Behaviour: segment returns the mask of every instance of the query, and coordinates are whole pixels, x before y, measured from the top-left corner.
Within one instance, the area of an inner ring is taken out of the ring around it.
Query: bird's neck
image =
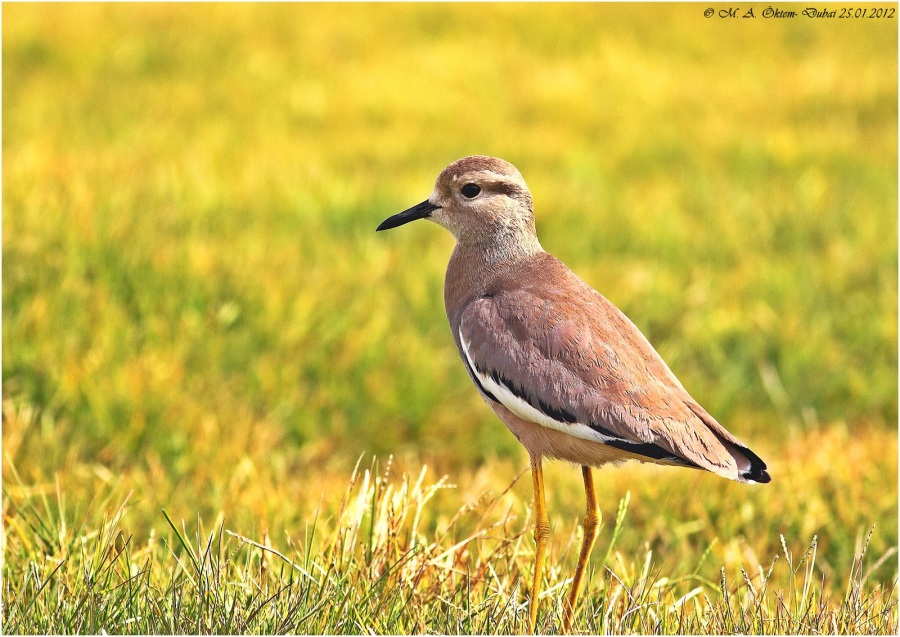
[[[505,267],[544,252],[542,247],[533,228],[522,227],[518,225],[503,225],[494,229],[489,235],[477,238],[458,238],[454,255],[463,255],[467,258],[471,259],[481,267],[489,270],[498,267]]]
[[[510,270],[544,252],[537,238],[533,233],[526,237],[520,236],[493,236],[490,241],[478,242],[461,241],[456,244],[447,268],[444,290],[448,318],[454,330],[458,328],[459,317],[455,316],[457,309],[461,310],[473,299],[493,293],[497,284]]]

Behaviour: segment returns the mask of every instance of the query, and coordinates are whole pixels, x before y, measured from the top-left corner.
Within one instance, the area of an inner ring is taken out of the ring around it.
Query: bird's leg
[[[538,603],[547,544],[549,536],[549,525],[545,503],[541,457],[532,457],[532,471],[535,505],[535,515],[536,523],[534,535],[536,544],[534,576],[530,602],[529,633],[534,634],[537,615]]]
[[[578,597],[582,586],[585,569],[599,530],[600,516],[595,494],[591,469],[587,466],[582,466],[582,470],[586,495],[586,512],[583,522],[583,529],[584,535],[580,553],[573,581],[564,606],[563,632],[568,632],[571,626]]]

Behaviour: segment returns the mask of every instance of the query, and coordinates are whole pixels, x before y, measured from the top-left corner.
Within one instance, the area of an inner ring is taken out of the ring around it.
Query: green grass
[[[577,628],[586,632],[897,632],[897,20],[707,21],[701,5],[119,6],[3,5],[3,629],[7,632],[513,632],[523,630],[532,547],[529,480],[509,484],[528,465],[522,448],[480,401],[459,361],[443,315],[441,284],[453,239],[429,223],[375,236],[378,221],[426,197],[440,168],[467,153],[495,154],[516,163],[533,190],[541,242],[626,312],[644,331],[692,394],[769,463],[774,482],[754,489],[696,472],[630,465],[598,473],[603,525]],[[583,502],[578,471],[552,464],[546,472],[552,528],[543,629],[552,631],[575,557]],[[347,486],[359,458],[394,455],[396,467],[382,482]],[[609,556],[618,504],[628,491],[631,502]],[[426,492],[445,473],[458,488]]]
[[[321,510],[284,542],[284,551],[274,548],[267,534],[260,542],[230,531],[220,515],[211,526],[175,522],[163,511],[168,529],[137,544],[125,525],[128,502],[108,507],[108,518],[91,520],[84,528],[69,527],[57,496],[15,508],[15,526],[27,525],[44,558],[36,562],[30,550],[19,545],[9,558],[29,561],[23,579],[6,579],[6,627],[10,632],[45,633],[65,628],[74,632],[147,633],[282,633],[421,634],[437,629],[444,633],[515,634],[526,630],[527,607],[522,591],[532,555],[527,511],[505,491],[499,494],[484,493],[432,528],[432,520],[444,516],[434,509],[435,494],[449,486],[446,477],[430,483],[424,469],[416,476],[392,477],[389,464],[384,473],[355,471],[336,511],[324,518]],[[872,585],[870,574],[897,554],[893,549],[876,560],[866,554],[873,530],[856,541],[856,556],[838,595],[829,594],[817,562],[820,545],[816,536],[808,546],[793,547],[780,535],[781,547],[766,564],[740,566],[732,574],[723,566],[716,580],[708,578],[711,543],[690,563],[672,570],[655,563],[651,548],[626,558],[616,545],[631,527],[627,515],[631,492],[626,492],[589,573],[592,589],[574,629],[592,634],[619,633],[783,634],[788,633],[890,634],[896,631],[896,590]],[[570,565],[579,544],[574,532],[553,552],[537,631],[557,632],[566,582],[556,562]]]

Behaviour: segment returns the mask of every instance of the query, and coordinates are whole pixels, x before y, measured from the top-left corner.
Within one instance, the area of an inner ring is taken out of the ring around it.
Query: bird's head
[[[469,156],[456,161],[445,168],[437,179],[433,193],[426,201],[386,219],[376,230],[390,229],[421,218],[427,218],[448,229],[461,244],[501,243],[518,242],[524,244],[536,242],[532,196],[519,171],[511,164],[501,159],[485,156]]]

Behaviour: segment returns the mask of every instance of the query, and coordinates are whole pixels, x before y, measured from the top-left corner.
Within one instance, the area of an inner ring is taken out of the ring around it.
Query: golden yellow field
[[[498,155],[517,165],[533,191],[541,243],[634,319],[696,399],[768,462],[773,483],[752,488],[698,472],[630,464],[596,473],[604,521],[576,629],[582,632],[897,633],[897,18],[706,19],[699,4],[203,4],[7,4],[3,5],[3,628],[5,632],[498,633],[524,630],[531,570],[531,489],[525,452],[479,398],[457,356],[444,316],[442,282],[453,239],[426,222],[376,236],[379,221],[427,197],[441,168],[466,154]],[[579,542],[583,497],[578,470],[551,464],[546,477],[552,532],[540,631],[554,632]],[[896,3],[853,6],[896,11]]]

